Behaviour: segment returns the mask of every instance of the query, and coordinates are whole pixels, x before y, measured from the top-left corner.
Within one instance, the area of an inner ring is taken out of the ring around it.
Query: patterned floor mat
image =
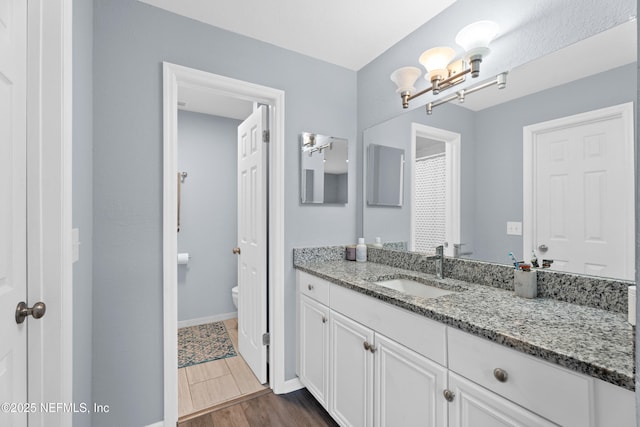
[[[182,328],[178,328],[178,367],[181,368],[211,361],[235,356],[237,355],[223,322],[212,323]]]

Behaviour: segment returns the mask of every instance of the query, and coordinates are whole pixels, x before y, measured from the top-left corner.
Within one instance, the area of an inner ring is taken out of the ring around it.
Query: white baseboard
[[[236,318],[237,318],[237,311],[235,312],[225,313],[217,315],[187,320],[182,321],[178,321],[178,328],[182,328],[186,327],[199,325],[204,324]]]
[[[290,380],[285,381],[284,383],[280,384],[275,388],[273,390],[275,394],[286,394],[304,388],[304,385],[300,382],[299,378],[295,378]]]
[[[147,427],[165,427],[165,423],[164,421],[160,421],[146,426]]]

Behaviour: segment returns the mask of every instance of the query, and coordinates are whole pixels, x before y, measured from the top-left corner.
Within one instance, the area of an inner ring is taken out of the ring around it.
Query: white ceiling
[[[358,70],[455,2],[455,0],[327,0],[311,1],[289,0],[235,0],[231,1],[211,0],[139,0],[145,3],[221,28],[353,70]]]

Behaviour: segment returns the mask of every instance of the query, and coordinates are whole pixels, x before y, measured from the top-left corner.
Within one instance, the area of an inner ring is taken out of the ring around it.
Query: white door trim
[[[164,148],[163,175],[163,296],[164,326],[164,421],[166,426],[174,426],[178,418],[177,373],[177,237],[176,229],[177,217],[177,190],[175,174],[177,170],[177,115],[178,87],[190,87],[212,91],[234,97],[270,105],[269,124],[270,131],[269,156],[269,312],[269,327],[271,338],[269,349],[269,383],[276,394],[289,391],[289,385],[285,378],[284,303],[284,136],[284,91],[242,81],[170,63],[163,62],[163,144]]]
[[[447,256],[454,256],[454,244],[460,243],[460,159],[461,135],[457,133],[417,123],[411,123],[411,136],[410,165],[410,172],[409,185],[411,190],[410,205],[411,215],[409,245],[409,250],[415,250],[416,207],[415,184],[416,176],[415,172],[416,152],[416,139],[420,137],[441,141],[445,143],[446,157],[446,168],[448,175],[446,179],[446,200],[445,215],[447,219],[445,227],[445,239],[448,244],[444,249]]]
[[[630,142],[625,146],[627,167],[634,171],[634,127],[633,102],[626,103],[578,114],[539,123],[523,127],[523,254],[529,254],[533,247],[535,232],[534,226],[535,220],[535,190],[534,185],[535,179],[534,172],[536,168],[534,150],[534,143],[538,134],[577,126],[591,122],[619,117],[622,119],[624,128],[624,140]],[[627,216],[633,223],[635,216],[635,186],[632,180],[627,187],[619,190],[626,194],[627,204],[626,208]],[[630,258],[626,265],[634,266],[635,240],[635,234],[631,233],[625,243],[625,252]]]
[[[47,314],[40,320],[29,319],[28,385],[30,402],[73,402],[73,304],[72,249],[71,240],[72,216],[72,0],[28,0],[27,92],[27,183],[28,275],[27,293],[29,306],[39,300],[47,303]],[[72,424],[72,412],[62,412],[54,415],[37,412],[29,415],[29,426],[68,426]]]

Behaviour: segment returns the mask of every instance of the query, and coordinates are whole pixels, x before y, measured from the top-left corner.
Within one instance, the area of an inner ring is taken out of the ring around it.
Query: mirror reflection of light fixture
[[[329,141],[323,144],[316,139],[317,135],[312,133],[305,132],[301,134],[303,147],[302,151],[306,153],[310,156],[315,152],[322,153],[326,149],[332,150],[334,137],[324,137]]]
[[[408,108],[409,101],[430,91],[434,94],[454,86],[464,81],[465,75],[470,73],[473,78],[478,77],[481,60],[490,53],[489,44],[496,36],[498,32],[498,25],[492,21],[478,21],[463,28],[457,35],[455,40],[465,51],[463,59],[451,62],[455,55],[454,49],[447,47],[438,47],[427,50],[420,56],[419,61],[427,71],[425,78],[432,84],[426,89],[414,94],[416,81],[422,73],[417,67],[403,67],[396,70],[391,74],[391,79],[397,86],[397,93],[401,94],[403,108]]]

